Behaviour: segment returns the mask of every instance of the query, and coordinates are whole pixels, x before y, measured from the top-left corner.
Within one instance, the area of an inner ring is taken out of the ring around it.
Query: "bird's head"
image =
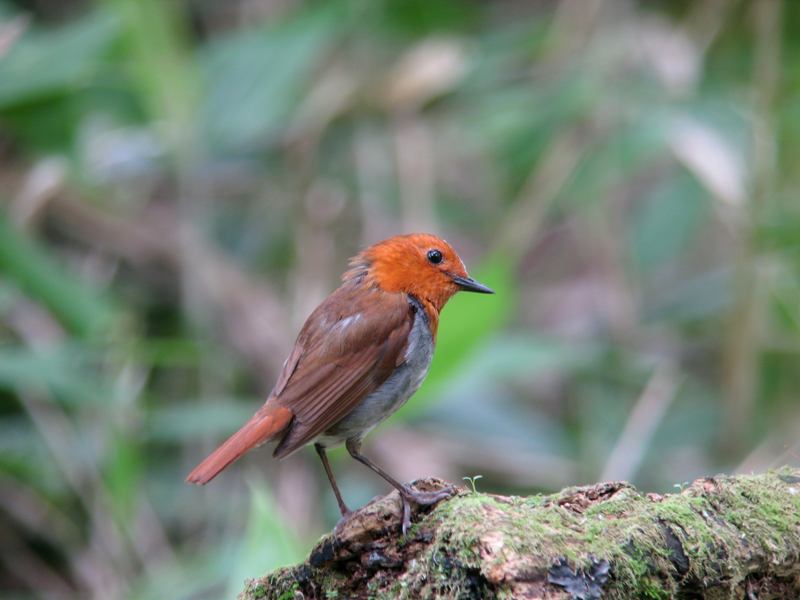
[[[470,278],[460,257],[448,242],[432,234],[410,234],[393,237],[373,245],[351,259],[350,269],[344,276],[345,280],[360,278],[367,284],[375,285],[388,292],[404,292],[414,296],[425,305],[428,310],[433,309],[437,314],[457,291],[468,291],[491,294],[493,290]]]

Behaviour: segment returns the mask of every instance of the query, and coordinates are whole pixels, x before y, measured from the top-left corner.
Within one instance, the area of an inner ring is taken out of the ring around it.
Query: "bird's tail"
[[[278,406],[264,406],[247,423],[197,466],[187,477],[186,482],[197,484],[206,484],[219,474],[225,468],[249,450],[270,440],[285,430],[293,418],[293,413],[288,409]]]

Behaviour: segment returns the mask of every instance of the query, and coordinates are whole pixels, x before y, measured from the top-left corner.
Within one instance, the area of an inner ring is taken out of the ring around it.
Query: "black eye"
[[[428,251],[427,255],[427,259],[433,264],[438,264],[442,262],[443,258],[442,252],[437,249],[433,249]]]

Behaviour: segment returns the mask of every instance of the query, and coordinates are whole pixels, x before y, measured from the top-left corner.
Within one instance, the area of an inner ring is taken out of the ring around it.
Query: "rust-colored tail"
[[[204,484],[209,482],[225,468],[249,450],[277,436],[288,426],[292,419],[293,413],[284,407],[276,406],[264,406],[239,430],[199,464],[187,477],[186,482],[197,484]]]

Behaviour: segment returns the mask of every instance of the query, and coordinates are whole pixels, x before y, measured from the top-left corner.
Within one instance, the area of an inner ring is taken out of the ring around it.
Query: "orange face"
[[[362,270],[366,272],[367,277],[387,292],[404,292],[412,295],[438,312],[453,295],[460,290],[484,293],[493,293],[489,288],[471,279],[457,253],[445,240],[430,234],[410,234],[390,238],[369,247],[351,261],[352,268],[350,272]]]

